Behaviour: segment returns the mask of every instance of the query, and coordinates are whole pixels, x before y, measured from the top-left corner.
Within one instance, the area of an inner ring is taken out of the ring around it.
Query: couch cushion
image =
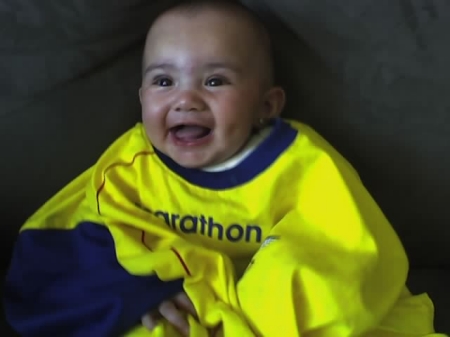
[[[163,8],[175,0],[163,0],[155,1],[135,0],[110,2],[101,0],[55,1],[25,0],[21,1],[9,0],[0,0],[0,42],[2,40],[0,70],[0,96],[13,96],[28,97],[89,73],[98,66],[103,66],[137,44],[141,45],[152,18]]]

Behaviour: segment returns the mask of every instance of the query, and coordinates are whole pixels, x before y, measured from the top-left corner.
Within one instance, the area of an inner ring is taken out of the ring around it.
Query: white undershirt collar
[[[203,171],[212,172],[218,172],[223,171],[234,168],[238,165],[254,151],[270,134],[274,126],[268,126],[254,134],[243,148],[236,154],[230,158],[223,162],[218,164],[202,168]]]

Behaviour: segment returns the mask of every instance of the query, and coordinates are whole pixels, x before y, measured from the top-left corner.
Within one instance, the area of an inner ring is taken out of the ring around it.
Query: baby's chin
[[[240,150],[240,148],[236,149],[230,147],[226,148],[222,146],[213,146],[216,144],[209,144],[205,146],[191,147],[167,146],[162,152],[178,165],[188,169],[200,169],[207,170],[210,168],[217,169],[217,166],[227,162],[231,158]]]
[[[207,170],[207,169],[226,162],[227,158],[216,157],[212,156],[205,156],[205,154],[198,154],[200,153],[191,154],[185,153],[179,156],[175,155],[169,155],[170,158],[179,165],[185,168],[190,169],[198,169],[202,170],[203,169]]]
[[[202,169],[211,165],[215,165],[215,161],[211,158],[207,158],[204,154],[200,153],[190,153],[187,151],[184,153],[166,153],[172,160],[180,166],[190,169]]]
[[[220,162],[218,162],[211,160],[206,160],[202,161],[185,159],[178,159],[172,158],[177,164],[185,168],[190,169],[206,169],[206,168],[220,164]]]

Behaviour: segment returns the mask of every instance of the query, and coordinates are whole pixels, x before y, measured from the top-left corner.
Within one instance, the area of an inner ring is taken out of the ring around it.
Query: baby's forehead
[[[195,51],[194,46],[198,47],[197,51],[204,53],[206,49],[213,53],[235,54],[235,57],[242,56],[247,57],[255,52],[262,39],[257,35],[250,22],[244,18],[239,18],[233,17],[233,13],[229,11],[212,9],[208,8],[199,12],[193,13],[176,10],[168,12],[159,17],[150,30],[146,45],[147,54],[152,55],[169,47],[174,52],[182,52],[188,50]],[[230,25],[230,18],[234,19],[233,24]]]
[[[236,38],[240,36],[246,35],[256,40],[266,34],[265,30],[258,21],[242,9],[231,7],[223,7],[205,6],[196,11],[190,11],[182,7],[169,10],[158,16],[150,28],[149,35],[152,36],[158,35],[168,31],[173,27],[174,23],[178,24],[182,23],[184,27],[192,28],[196,27],[200,28],[204,28],[206,32],[213,34],[217,33],[217,29],[208,30],[208,27],[215,28],[220,27],[227,31],[234,31],[239,30],[240,34]],[[203,22],[206,26],[201,26]]]

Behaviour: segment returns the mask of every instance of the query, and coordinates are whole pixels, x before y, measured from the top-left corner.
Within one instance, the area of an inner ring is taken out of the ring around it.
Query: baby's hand
[[[185,292],[181,292],[171,299],[160,304],[157,311],[147,314],[142,317],[141,321],[144,326],[151,331],[155,328],[161,318],[164,318],[171,324],[184,336],[189,336],[189,325],[185,314],[190,314],[197,318],[197,314],[193,304],[186,294]]]

